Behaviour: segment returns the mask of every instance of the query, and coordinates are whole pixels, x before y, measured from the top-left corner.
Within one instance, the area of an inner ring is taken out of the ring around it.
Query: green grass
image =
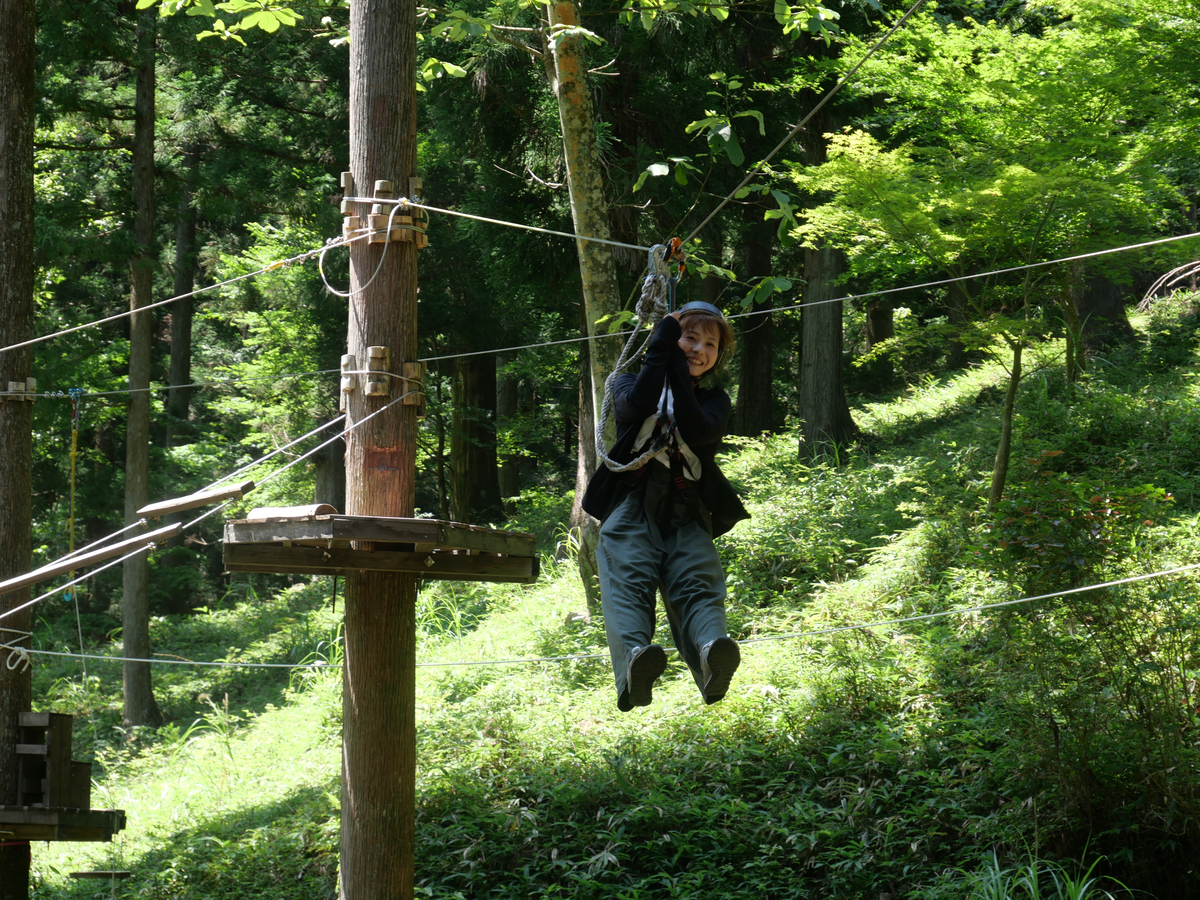
[[[1197,340],[1189,310],[1178,307],[1141,322],[1143,341],[1092,364],[1091,378],[1069,391],[1051,364],[1024,382],[1019,402],[1010,496],[1035,496],[1040,473],[1113,492],[1151,484],[1174,495],[1138,521],[1101,517],[1069,566],[1057,568],[992,547],[997,519],[985,510],[1003,373],[982,365],[855,411],[870,439],[832,460],[800,463],[793,434],[737,443],[724,465],[754,515],[720,542],[729,574],[731,631],[750,642],[728,698],[705,708],[685,668],[673,658],[648,709],[617,713],[601,622],[581,616],[586,601],[570,562],[548,563],[537,586],[437,584],[421,593],[418,687],[418,897],[1030,898],[1126,896],[1122,883],[1152,896],[1180,897],[1200,886],[1200,618],[1194,577],[1171,578],[988,612],[966,612],[920,622],[796,638],[796,632],[976,607],[1021,597],[1031,583],[1052,589],[1197,561]],[[222,897],[322,898],[335,896],[341,680],[334,674],[156,669],[156,690],[171,724],[152,735],[119,732],[118,669],[101,663],[86,691],[71,664],[39,665],[39,705],[95,716],[99,742],[80,724],[79,748],[100,762],[96,796],[129,812],[129,827],[112,847],[59,844],[33,849],[39,899],[111,896],[63,875],[78,868],[129,867],[135,877],[115,886],[116,897],[197,900]],[[155,622],[155,647],[181,656],[292,661],[337,657],[337,614],[328,608],[329,581],[319,580],[190,618]],[[522,516],[553,547],[564,506],[534,492]],[[69,647],[69,632],[46,627],[38,639]],[[1038,519],[1053,545],[1062,518]]]

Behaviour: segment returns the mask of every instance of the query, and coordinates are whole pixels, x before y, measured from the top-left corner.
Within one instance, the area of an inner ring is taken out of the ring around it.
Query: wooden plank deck
[[[531,556],[506,556],[448,552],[443,550],[415,552],[296,546],[286,547],[276,544],[245,544],[226,541],[223,558],[228,571],[304,574],[342,575],[355,571],[384,571],[413,573],[430,580],[462,580],[517,583],[531,583],[537,580],[540,568],[538,558]]]
[[[433,519],[339,515],[335,513],[304,514],[308,508],[255,511],[246,519],[226,523],[223,560],[228,571],[342,575],[354,571],[382,571],[414,573],[426,579],[527,583],[535,582],[540,570],[534,535]]]
[[[4,833],[6,840],[33,841],[108,842],[115,833],[124,829],[127,822],[124,810],[89,810],[41,807],[9,806],[0,805],[0,832]]]

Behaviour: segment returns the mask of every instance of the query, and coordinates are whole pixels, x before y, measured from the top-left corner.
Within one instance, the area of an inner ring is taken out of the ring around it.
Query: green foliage
[[[1102,575],[1108,564],[1129,554],[1141,528],[1152,526],[1161,507],[1172,499],[1165,491],[1151,485],[1117,486],[1052,470],[1046,465],[1061,455],[1061,451],[1042,451],[1039,456],[1025,460],[1029,471],[1020,483],[1010,484],[1003,500],[995,505],[984,528],[988,541],[979,550],[987,561],[1003,570],[1009,579],[1035,590],[1071,587]]]

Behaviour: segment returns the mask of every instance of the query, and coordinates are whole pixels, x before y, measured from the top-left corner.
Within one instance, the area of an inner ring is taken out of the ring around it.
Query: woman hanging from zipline
[[[597,553],[603,610],[620,711],[651,704],[653,684],[666,668],[666,652],[655,642],[656,590],[661,587],[673,640],[708,705],[723,699],[741,659],[738,643],[727,635],[724,572],[713,540],[749,514],[713,459],[731,412],[731,400],[716,379],[737,346],[731,325],[714,305],[694,301],[661,318],[654,328],[640,373],[610,378],[618,435],[608,459],[591,479],[583,500],[583,508],[602,522]]]

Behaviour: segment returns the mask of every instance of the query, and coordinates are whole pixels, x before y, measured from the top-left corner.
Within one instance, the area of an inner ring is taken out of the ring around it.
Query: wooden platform
[[[124,829],[127,822],[124,810],[98,810],[0,805],[0,832],[5,840],[34,841],[106,842],[111,840],[114,834]]]
[[[539,568],[534,535],[432,519],[355,516],[332,514],[289,516],[286,510],[267,510],[275,515],[255,516],[225,524],[223,561],[228,571],[342,575],[354,571],[410,572],[426,579],[526,583],[537,580]]]

